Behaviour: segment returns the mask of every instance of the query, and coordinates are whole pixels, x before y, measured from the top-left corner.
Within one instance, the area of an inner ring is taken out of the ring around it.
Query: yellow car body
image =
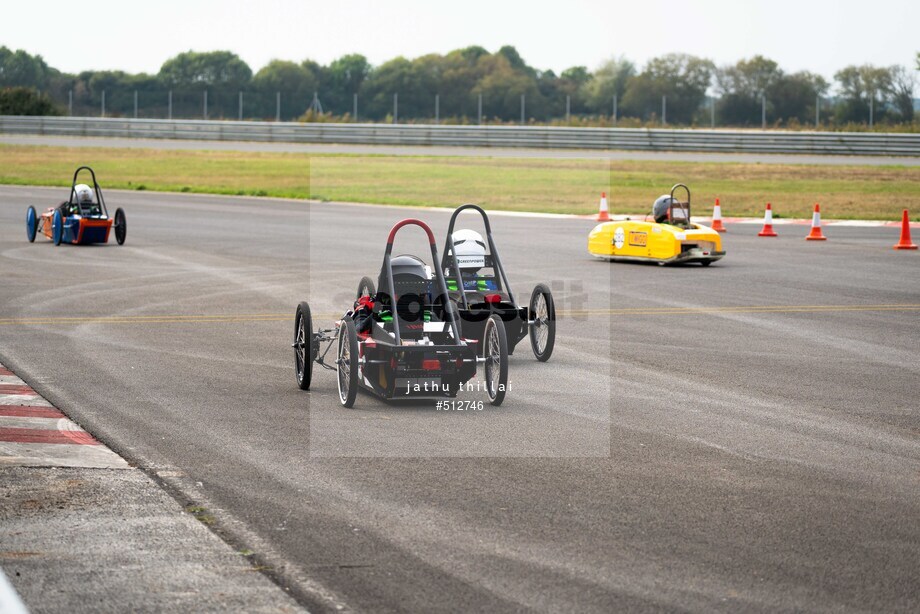
[[[686,227],[654,222],[625,220],[606,222],[598,225],[591,231],[588,241],[588,252],[594,256],[611,260],[615,260],[656,262],[661,265],[694,262],[707,266],[725,255],[719,233],[708,227],[698,224],[690,224]]]

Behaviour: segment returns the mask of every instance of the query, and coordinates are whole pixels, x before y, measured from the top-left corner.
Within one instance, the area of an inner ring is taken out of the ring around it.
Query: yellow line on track
[[[175,315],[124,317],[115,316],[107,317],[47,317],[25,318],[0,318],[0,325],[27,325],[60,324],[69,325],[105,323],[120,324],[173,323],[243,322],[264,321],[279,321],[293,318],[292,314],[229,314],[225,315]]]
[[[699,315],[729,313],[803,313],[836,312],[906,311],[920,310],[920,304],[902,304],[898,305],[791,305],[756,306],[709,307],[638,308],[568,310],[560,313],[573,316],[578,315]]]
[[[863,312],[920,311],[920,304],[895,304],[891,305],[777,305],[710,307],[662,307],[558,310],[557,315],[561,317],[616,315],[629,316],[694,315],[741,314],[769,314],[843,312]],[[271,322],[293,320],[293,313],[263,313],[259,314],[218,314],[212,315],[196,314],[169,314],[142,316],[64,317],[0,318],[0,326],[27,325],[130,324]],[[315,321],[333,320],[342,314],[312,314]]]

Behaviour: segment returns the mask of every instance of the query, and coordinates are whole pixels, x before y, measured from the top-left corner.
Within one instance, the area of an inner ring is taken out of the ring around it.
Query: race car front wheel
[[[312,378],[312,370],[314,354],[313,349],[313,335],[311,311],[307,302],[301,302],[297,308],[295,316],[294,342],[295,358],[295,374],[298,385],[301,390],[309,390]]]
[[[553,295],[547,286],[539,283],[534,289],[530,300],[529,315],[531,322],[529,326],[529,333],[533,352],[538,361],[545,362],[549,360],[554,348],[556,325],[556,318]]]
[[[34,242],[36,235],[38,222],[35,207],[29,206],[27,210],[26,221],[27,237],[29,242]]]
[[[60,209],[55,209],[52,220],[52,237],[54,245],[60,245],[63,238],[63,217]]]
[[[122,208],[117,208],[115,213],[114,222],[114,228],[116,240],[119,245],[124,245],[127,230],[125,213]]]
[[[488,319],[485,326],[483,338],[484,375],[488,394],[491,404],[495,406],[501,405],[504,399],[507,387],[508,373],[508,344],[504,324],[498,315],[493,314]]]
[[[349,316],[341,321],[338,337],[337,370],[338,388],[341,404],[347,408],[351,408],[355,403],[358,385],[358,350],[357,335],[354,321]]]

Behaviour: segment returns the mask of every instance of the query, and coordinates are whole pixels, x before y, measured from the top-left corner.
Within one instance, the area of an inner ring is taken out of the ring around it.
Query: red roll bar
[[[435,238],[430,228],[425,223],[418,219],[413,218],[409,218],[401,221],[394,225],[389,234],[387,240],[388,246],[392,246],[395,239],[395,236],[398,230],[407,225],[415,225],[420,227],[427,233],[430,245],[435,245]]]

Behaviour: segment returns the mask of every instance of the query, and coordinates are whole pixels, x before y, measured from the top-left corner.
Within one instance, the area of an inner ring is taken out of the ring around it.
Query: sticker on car
[[[630,231],[629,236],[629,244],[632,246],[643,247],[647,246],[647,233],[645,232]]]

